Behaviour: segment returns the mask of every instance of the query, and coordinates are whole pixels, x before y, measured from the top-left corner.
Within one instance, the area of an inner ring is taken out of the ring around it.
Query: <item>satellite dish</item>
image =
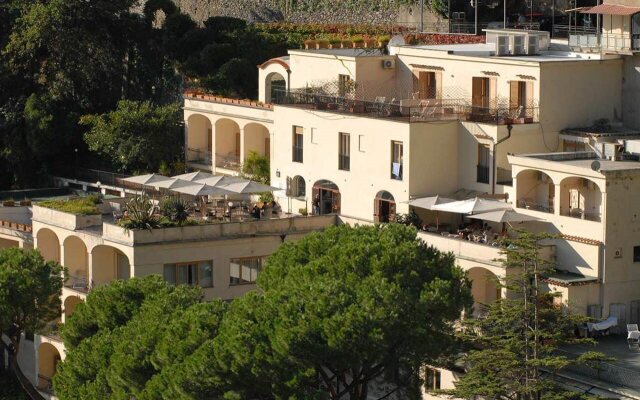
[[[594,171],[598,172],[600,170],[601,166],[600,162],[596,160],[591,163],[591,169]]]
[[[406,44],[404,39],[403,35],[402,35],[396,34],[398,35],[394,35],[390,40],[388,44],[388,46],[403,46]]]

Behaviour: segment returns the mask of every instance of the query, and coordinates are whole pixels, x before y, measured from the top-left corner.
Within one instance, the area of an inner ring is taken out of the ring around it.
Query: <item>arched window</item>
[[[296,176],[292,179],[291,184],[291,196],[294,197],[305,197],[306,195],[306,184],[304,178],[300,176]]]

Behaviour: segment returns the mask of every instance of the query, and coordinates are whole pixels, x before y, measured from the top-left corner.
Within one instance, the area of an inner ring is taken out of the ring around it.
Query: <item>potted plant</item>
[[[360,36],[353,36],[352,39],[353,48],[360,48],[364,47],[364,38]]]
[[[353,46],[353,42],[350,40],[342,40],[342,48],[352,48]]]
[[[16,204],[15,203],[13,199],[5,199],[7,200],[3,200],[2,205],[6,207],[12,207]]]
[[[367,38],[364,43],[366,48],[374,48],[378,47],[378,42],[376,39],[372,38]]]
[[[327,49],[329,46],[329,41],[325,39],[321,39],[316,42],[316,48],[319,49]]]
[[[20,206],[31,206],[31,200],[25,199],[23,201],[22,199],[19,203]]]
[[[316,47],[316,41],[312,39],[307,39],[309,40],[305,40],[304,43],[305,49],[315,49]]]
[[[308,216],[308,210],[305,206],[305,208],[300,208],[299,210],[299,214],[303,216]]]
[[[333,37],[328,40],[329,42],[329,48],[332,49],[337,49],[341,48],[342,44],[342,40],[340,38],[336,37]]]
[[[384,47],[388,44],[390,40],[390,36],[388,35],[378,36],[378,44],[380,47]]]

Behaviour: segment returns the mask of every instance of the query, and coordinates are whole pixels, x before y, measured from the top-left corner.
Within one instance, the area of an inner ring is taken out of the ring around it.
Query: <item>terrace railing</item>
[[[571,33],[569,36],[569,45],[572,47],[578,47],[584,49],[589,49],[619,52],[640,51],[640,35],[602,33],[600,34],[594,33],[581,33],[575,34]]]
[[[78,291],[86,293],[90,290],[91,286],[90,281],[86,277],[70,275],[67,280],[64,284],[65,287]]]
[[[457,120],[478,122],[502,125],[532,123],[538,121],[538,106],[525,106],[514,107],[499,104],[495,106],[485,107],[472,106],[469,101],[462,99],[414,99],[386,101],[381,97],[374,101],[357,99],[333,95],[307,89],[295,89],[289,91],[279,90],[275,91],[274,103],[277,104],[334,113],[356,115],[364,117],[389,119],[404,122],[424,122],[448,120]]]
[[[188,161],[191,162],[208,165],[211,165],[212,161],[212,152],[204,149],[200,149],[188,148]]]

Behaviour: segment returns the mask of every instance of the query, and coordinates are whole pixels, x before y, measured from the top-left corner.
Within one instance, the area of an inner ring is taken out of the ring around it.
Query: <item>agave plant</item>
[[[132,197],[129,201],[126,202],[127,218],[123,223],[125,229],[146,229],[150,230],[159,226],[159,220],[156,214],[157,208],[151,201],[148,196],[143,194]]]
[[[190,208],[189,204],[178,196],[167,196],[162,199],[160,203],[160,212],[163,216],[180,225],[182,225],[187,219],[189,215]]]

